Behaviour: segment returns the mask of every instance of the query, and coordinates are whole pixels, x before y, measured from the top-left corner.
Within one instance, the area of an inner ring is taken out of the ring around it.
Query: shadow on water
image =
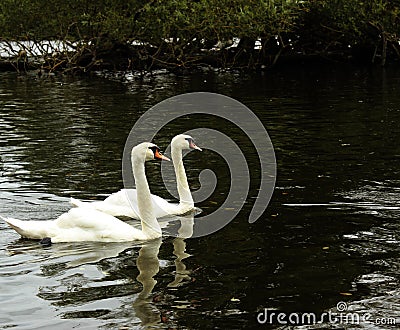
[[[259,170],[252,144],[234,127],[211,121],[207,118],[182,118],[163,131],[156,139],[160,146],[167,145],[173,135],[190,128],[213,125],[236,139],[252,165],[251,190],[242,212],[229,225],[213,235],[194,239],[168,238],[143,244],[61,244],[42,249],[34,242],[23,240],[0,222],[0,326],[53,328],[57,326],[88,328],[137,328],[153,326],[157,328],[286,328],[276,320],[271,324],[257,325],[257,314],[266,308],[271,311],[290,313],[312,312],[317,315],[334,310],[339,301],[346,302],[349,310],[372,314],[374,318],[394,318],[399,322],[399,180],[400,72],[396,69],[386,71],[335,67],[305,67],[258,75],[204,71],[181,77],[164,73],[146,77],[124,76],[122,82],[103,78],[79,79],[60,77],[37,78],[7,74],[1,75],[0,96],[0,214],[23,219],[53,219],[69,208],[68,196],[86,199],[100,199],[122,187],[121,158],[126,137],[137,118],[150,107],[168,97],[184,92],[211,91],[234,97],[252,109],[266,126],[274,145],[278,164],[277,184],[272,201],[263,218],[250,226],[247,221],[256,192]],[[200,156],[189,154],[185,159],[190,187],[199,189],[198,173],[205,168],[212,168],[218,178],[216,189],[209,199],[199,205],[205,213],[212,213],[224,199],[229,184],[226,165],[219,156],[205,150]],[[161,181],[159,164],[150,164],[147,169],[152,192],[171,199],[157,182]],[[392,325],[377,325],[369,321],[356,326],[394,329]],[[324,327],[333,329],[347,325],[324,323]],[[195,137],[199,145],[205,149],[200,137]]]

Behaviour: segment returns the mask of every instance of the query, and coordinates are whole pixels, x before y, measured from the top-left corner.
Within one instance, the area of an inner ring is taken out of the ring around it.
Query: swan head
[[[191,149],[195,149],[201,151],[202,151],[202,149],[196,145],[193,138],[189,135],[183,134],[179,134],[172,139],[171,145],[173,148],[177,148],[183,150]]]
[[[144,161],[143,162],[154,160],[156,159],[159,160],[165,160],[170,161],[170,159],[165,156],[161,153],[160,148],[156,145],[152,143],[146,142],[145,142],[138,145],[133,148],[131,153],[132,157],[132,159]]]

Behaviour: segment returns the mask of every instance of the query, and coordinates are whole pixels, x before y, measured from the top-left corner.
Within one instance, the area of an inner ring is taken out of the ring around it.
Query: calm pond
[[[68,243],[42,247],[36,241],[24,240],[4,223],[0,221],[0,328],[37,329],[94,329],[98,328],[111,329],[199,329],[286,328],[277,318],[272,318],[272,324],[258,324],[260,313],[313,313],[319,318],[324,312],[351,311],[372,317],[360,320],[359,328],[394,329],[393,320],[400,324],[400,258],[400,69],[361,69],[331,65],[323,67],[300,67],[254,75],[205,71],[179,76],[162,72],[149,76],[73,78],[55,76],[38,78],[33,75],[0,74],[0,215],[27,220],[43,220],[54,219],[70,208],[69,197],[84,199],[101,199],[123,187],[121,161],[125,141],[136,120],[148,109],[164,99],[183,93],[199,91],[215,92],[235,98],[256,113],[268,131],[275,149],[277,164],[277,181],[272,200],[262,218],[253,224],[246,222],[256,196],[259,171],[256,155],[247,138],[233,126],[225,125],[224,132],[240,142],[242,151],[253,161],[251,191],[242,211],[230,224],[212,235],[187,239],[168,237],[148,243]],[[195,136],[197,144],[204,149],[202,153],[190,153],[184,160],[192,190],[199,189],[199,171],[211,168],[218,178],[217,190],[206,200],[197,205],[209,214],[222,203],[230,183],[224,160],[208,150],[201,136]],[[171,137],[194,126],[222,129],[221,123],[196,115],[175,121],[162,131],[157,142],[162,148],[168,144]],[[160,164],[150,163],[147,170],[152,192],[166,198],[171,198],[160,183]],[[331,329],[356,326],[324,321],[324,327]]]

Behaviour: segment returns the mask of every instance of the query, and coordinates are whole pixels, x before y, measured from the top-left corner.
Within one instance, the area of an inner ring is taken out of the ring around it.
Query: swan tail
[[[13,229],[19,234],[23,237],[33,239],[42,239],[49,236],[49,230],[48,221],[23,221],[18,219],[12,218],[7,218],[0,216],[0,218],[4,221]]]
[[[71,204],[76,207],[86,207],[90,205],[90,203],[79,201],[81,200],[76,199],[71,197],[70,200],[70,204]]]

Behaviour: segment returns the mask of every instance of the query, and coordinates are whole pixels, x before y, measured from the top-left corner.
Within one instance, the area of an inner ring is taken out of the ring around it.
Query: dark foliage
[[[44,2],[40,0],[3,0],[0,4],[0,40],[3,55],[6,51],[13,56],[3,60],[3,67],[11,66],[17,69],[39,68],[49,71],[61,70],[87,72],[94,69],[131,70],[148,70],[159,67],[184,68],[205,64],[221,67],[233,67],[256,68],[273,66],[282,58],[301,58],[305,56],[317,56],[341,60],[357,60],[385,65],[387,59],[395,60],[400,57],[399,34],[400,0],[311,0],[307,1],[291,0],[265,0],[261,1],[245,0],[146,0],[131,0],[119,1],[105,0],[89,1],[73,0],[69,1],[51,0]],[[234,41],[239,39],[239,44],[231,47]]]

